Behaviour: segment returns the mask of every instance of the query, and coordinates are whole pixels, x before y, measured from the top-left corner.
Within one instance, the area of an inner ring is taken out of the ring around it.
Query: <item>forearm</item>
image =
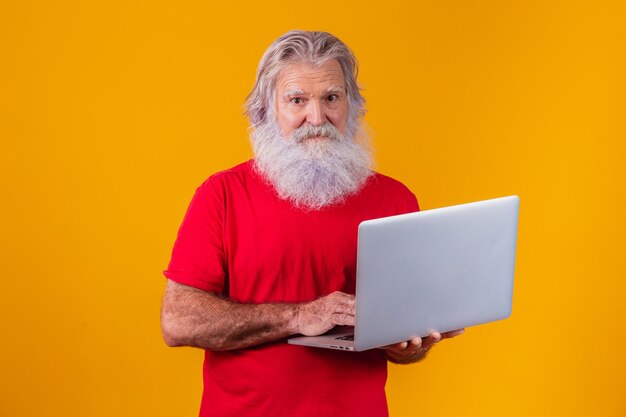
[[[241,304],[191,287],[168,281],[161,314],[163,337],[169,346],[189,346],[212,350],[228,350],[248,347],[277,340],[298,332],[298,304]]]

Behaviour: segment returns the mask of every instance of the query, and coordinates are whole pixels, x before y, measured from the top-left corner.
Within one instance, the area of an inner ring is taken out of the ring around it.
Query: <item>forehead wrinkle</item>
[[[308,84],[331,83],[337,86],[339,81],[343,81],[343,77],[341,73],[337,74],[332,72],[323,74],[304,74],[292,72],[280,75],[279,80],[281,85],[300,84]]]
[[[334,63],[321,69],[302,63],[292,63],[285,66],[279,74],[277,78],[278,83],[278,88],[282,90],[298,90],[311,85],[317,87],[324,84],[331,84],[331,86],[337,86],[341,87],[345,82],[342,70],[338,63],[333,61]]]

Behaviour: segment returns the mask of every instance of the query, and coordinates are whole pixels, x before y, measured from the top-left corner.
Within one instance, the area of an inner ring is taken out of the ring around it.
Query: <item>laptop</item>
[[[338,327],[321,336],[298,336],[287,339],[290,344],[328,348],[351,351],[361,351],[409,340],[415,337],[424,337],[434,331],[445,332],[507,318],[511,315],[519,203],[519,196],[509,196],[500,198],[400,215],[365,221],[359,225],[358,236],[356,285],[356,314],[354,327]]]

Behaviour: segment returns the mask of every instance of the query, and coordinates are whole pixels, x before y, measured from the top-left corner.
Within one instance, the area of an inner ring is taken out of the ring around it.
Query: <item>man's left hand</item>
[[[403,364],[408,364],[416,362],[423,359],[432,346],[444,339],[455,337],[464,333],[464,329],[461,329],[443,333],[435,332],[432,333],[426,337],[422,338],[417,337],[408,341],[382,347],[379,349],[384,349],[388,359],[389,360],[394,363]]]

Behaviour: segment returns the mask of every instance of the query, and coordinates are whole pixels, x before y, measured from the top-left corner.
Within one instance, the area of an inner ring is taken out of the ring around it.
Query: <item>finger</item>
[[[381,347],[381,349],[390,350],[391,350],[395,352],[402,352],[406,350],[407,346],[407,342],[403,342],[399,343],[388,345]]]
[[[430,342],[436,342],[440,340],[441,340],[442,336],[441,333],[435,331],[435,332],[430,333],[426,338],[427,341]]]
[[[383,346],[378,349],[381,349],[388,350],[392,351],[396,353],[400,353],[405,352],[408,346],[408,342],[404,341],[399,343]]]
[[[413,348],[417,348],[421,347],[423,341],[422,338],[418,337],[417,337],[410,340],[409,343],[412,349]]]
[[[441,334],[438,332],[433,332],[425,338],[424,339],[422,343],[422,347],[426,348],[431,346],[435,344],[439,341],[441,340]]]
[[[465,329],[460,329],[452,331],[443,333],[442,334],[442,338],[450,338],[455,337],[461,335],[465,333]]]
[[[342,292],[338,291],[335,291],[328,296],[348,303],[353,303],[355,300],[355,295]]]
[[[403,355],[401,354],[405,351],[399,349],[395,346],[394,345],[390,345],[386,347],[380,347],[379,349],[385,350],[386,352],[395,355],[393,356]]]
[[[315,301],[320,313],[325,310],[328,314],[345,314],[355,316],[355,304],[353,299],[350,298],[354,296],[342,293],[336,292],[319,299]]]
[[[332,302],[335,306],[336,309],[340,312],[354,314],[355,310],[355,296],[349,294],[337,292],[332,294],[331,293],[331,298]]]
[[[386,353],[392,354],[394,357],[398,358],[402,358],[410,356],[416,351],[412,349],[410,350],[404,349],[400,349],[396,346],[392,346],[391,348],[384,349]]]
[[[332,310],[332,314],[344,314],[354,316],[355,314],[355,305],[335,304],[333,305],[328,307],[331,312]]]
[[[347,325],[354,326],[355,324],[355,319],[354,315],[348,314],[339,314],[335,313],[334,315],[333,313],[331,320],[334,325]]]
[[[378,349],[386,350],[390,350],[399,349],[399,344],[390,344],[392,345],[387,345],[379,347]]]

